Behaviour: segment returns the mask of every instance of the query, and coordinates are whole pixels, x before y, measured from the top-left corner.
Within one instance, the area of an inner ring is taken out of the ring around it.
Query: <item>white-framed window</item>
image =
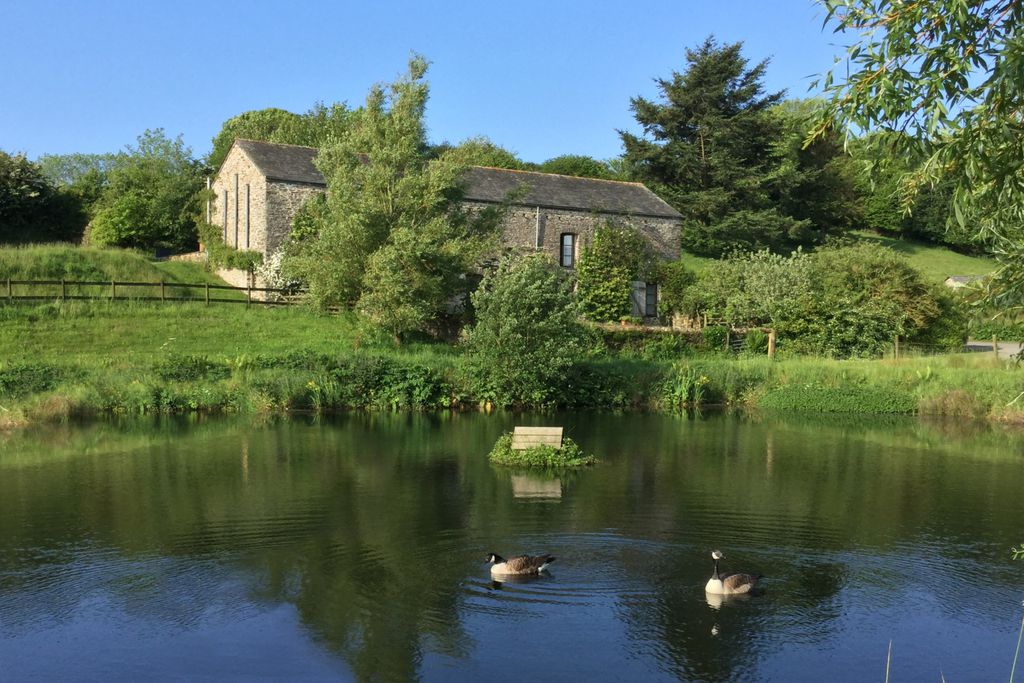
[[[570,268],[574,267],[576,258],[577,235],[573,233],[562,233],[560,241],[560,266]]]

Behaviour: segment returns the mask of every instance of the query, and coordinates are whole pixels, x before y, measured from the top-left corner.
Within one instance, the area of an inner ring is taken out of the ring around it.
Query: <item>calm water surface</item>
[[[1024,434],[903,420],[806,420],[728,415],[696,417],[577,415],[554,416],[362,415],[320,420],[172,420],[103,424],[0,436],[0,681],[217,680],[298,680],[883,681],[889,640],[893,644],[891,681],[1007,681],[1022,613],[1024,563],[1009,560],[1009,547],[1024,541]],[[497,437],[514,423],[565,424],[568,434],[604,460],[597,468],[556,476],[496,469],[484,458]],[[558,557],[549,576],[523,583],[493,584],[482,558],[489,552],[551,552]],[[766,573],[761,595],[721,602],[704,596],[713,547],[726,552],[725,568]]]

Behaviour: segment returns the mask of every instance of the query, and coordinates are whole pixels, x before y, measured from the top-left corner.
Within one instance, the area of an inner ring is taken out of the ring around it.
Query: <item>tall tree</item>
[[[538,171],[571,176],[604,179],[616,179],[616,174],[608,163],[583,155],[566,154],[549,159],[538,166]]]
[[[301,115],[277,108],[269,108],[246,112],[225,121],[213,142],[213,147],[207,158],[207,165],[215,169],[220,166],[235,139],[243,138],[269,142],[319,147],[333,136],[341,136],[353,112],[343,103],[336,103],[329,106],[319,103]]]
[[[427,61],[414,56],[405,75],[389,86],[373,86],[362,109],[356,112],[345,132],[322,147],[316,162],[327,182],[327,207],[321,213],[318,237],[297,241],[285,268],[308,282],[312,300],[319,305],[351,305],[397,338],[411,331],[429,331],[443,317],[451,301],[467,289],[465,274],[490,245],[498,225],[498,211],[468,213],[460,208],[462,164],[446,155],[428,160],[423,117],[429,89],[425,79]]]
[[[451,160],[467,166],[483,166],[519,170],[525,170],[528,166],[515,153],[500,146],[483,136],[477,136],[465,140],[457,145],[443,143],[431,147],[428,153],[432,157],[446,156]]]
[[[783,93],[766,93],[762,85],[767,59],[750,68],[741,53],[742,43],[720,45],[710,36],[697,50],[686,50],[687,69],[656,81],[662,97],[658,103],[639,97],[631,99],[631,108],[643,131],[643,137],[620,131],[625,150],[625,164],[637,178],[648,183],[685,216],[681,242],[687,250],[715,256],[735,248],[784,250],[817,241],[820,236],[809,222],[781,214],[773,203],[769,187],[782,162],[777,144],[781,135],[781,124],[771,109],[782,100]]]
[[[54,186],[44,174],[39,165],[28,160],[23,154],[13,155],[0,151],[0,243],[17,243],[80,240],[86,219],[81,203],[77,198]]]
[[[834,129],[805,146],[805,139],[815,123],[819,112],[827,106],[821,100],[786,100],[772,109],[780,124],[781,136],[778,143],[778,151],[783,163],[769,187],[770,194],[781,212],[798,220],[809,221],[820,235],[836,235],[861,224],[863,215],[863,198],[859,184],[858,163],[844,149],[842,138]]]
[[[127,148],[123,158],[110,172],[107,184],[97,204],[97,211],[91,225],[90,240],[96,244],[146,249],[163,248],[177,250],[193,248],[197,240],[196,221],[200,209],[198,195],[203,183],[202,165],[192,157],[191,150],[184,143],[180,135],[173,139],[167,137],[162,129],[146,130],[138,139],[136,146]]]
[[[1024,19],[1024,4],[1013,0],[934,0],[930,2],[903,2],[899,0],[821,0],[827,11],[826,25],[852,37],[843,66],[825,75],[822,86],[831,98],[830,107],[815,133],[823,132],[834,120],[847,130],[884,130],[902,133],[886,140],[925,159],[924,163],[915,168],[906,181],[905,204],[911,203],[915,189],[937,185],[943,177],[952,179],[954,220],[986,239],[1002,262],[988,294],[991,302],[1001,308],[1024,308],[1024,167],[1021,163],[1024,134],[1020,116],[1024,101],[1024,79],[1019,78],[1024,61],[1021,27]]]

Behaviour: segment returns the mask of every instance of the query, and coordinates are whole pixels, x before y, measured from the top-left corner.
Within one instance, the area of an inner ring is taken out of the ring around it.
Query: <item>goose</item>
[[[535,556],[524,555],[512,557],[507,560],[492,552],[487,555],[485,562],[492,565],[490,570],[492,575],[514,576],[519,575],[534,575],[546,570],[547,566],[555,561],[555,557],[547,554]]]
[[[720,551],[716,550],[711,553],[714,561],[714,572],[711,578],[706,584],[705,589],[707,593],[719,595],[731,595],[744,594],[750,592],[762,576],[760,573],[733,573],[719,574],[719,561],[725,557]]]

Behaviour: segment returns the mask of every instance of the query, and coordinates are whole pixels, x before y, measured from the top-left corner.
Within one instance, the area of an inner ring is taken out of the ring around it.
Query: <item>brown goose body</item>
[[[492,564],[490,571],[492,575],[512,575],[516,576],[527,575],[534,575],[544,571],[549,564],[555,561],[555,557],[548,554],[534,556],[528,555],[517,556],[506,559],[494,553],[490,553],[486,561]]]
[[[733,595],[744,594],[753,590],[762,575],[758,573],[742,573],[738,572],[721,574],[719,570],[719,560],[725,557],[718,551],[714,551],[712,555],[714,562],[714,574],[705,586],[705,592],[720,595]]]

